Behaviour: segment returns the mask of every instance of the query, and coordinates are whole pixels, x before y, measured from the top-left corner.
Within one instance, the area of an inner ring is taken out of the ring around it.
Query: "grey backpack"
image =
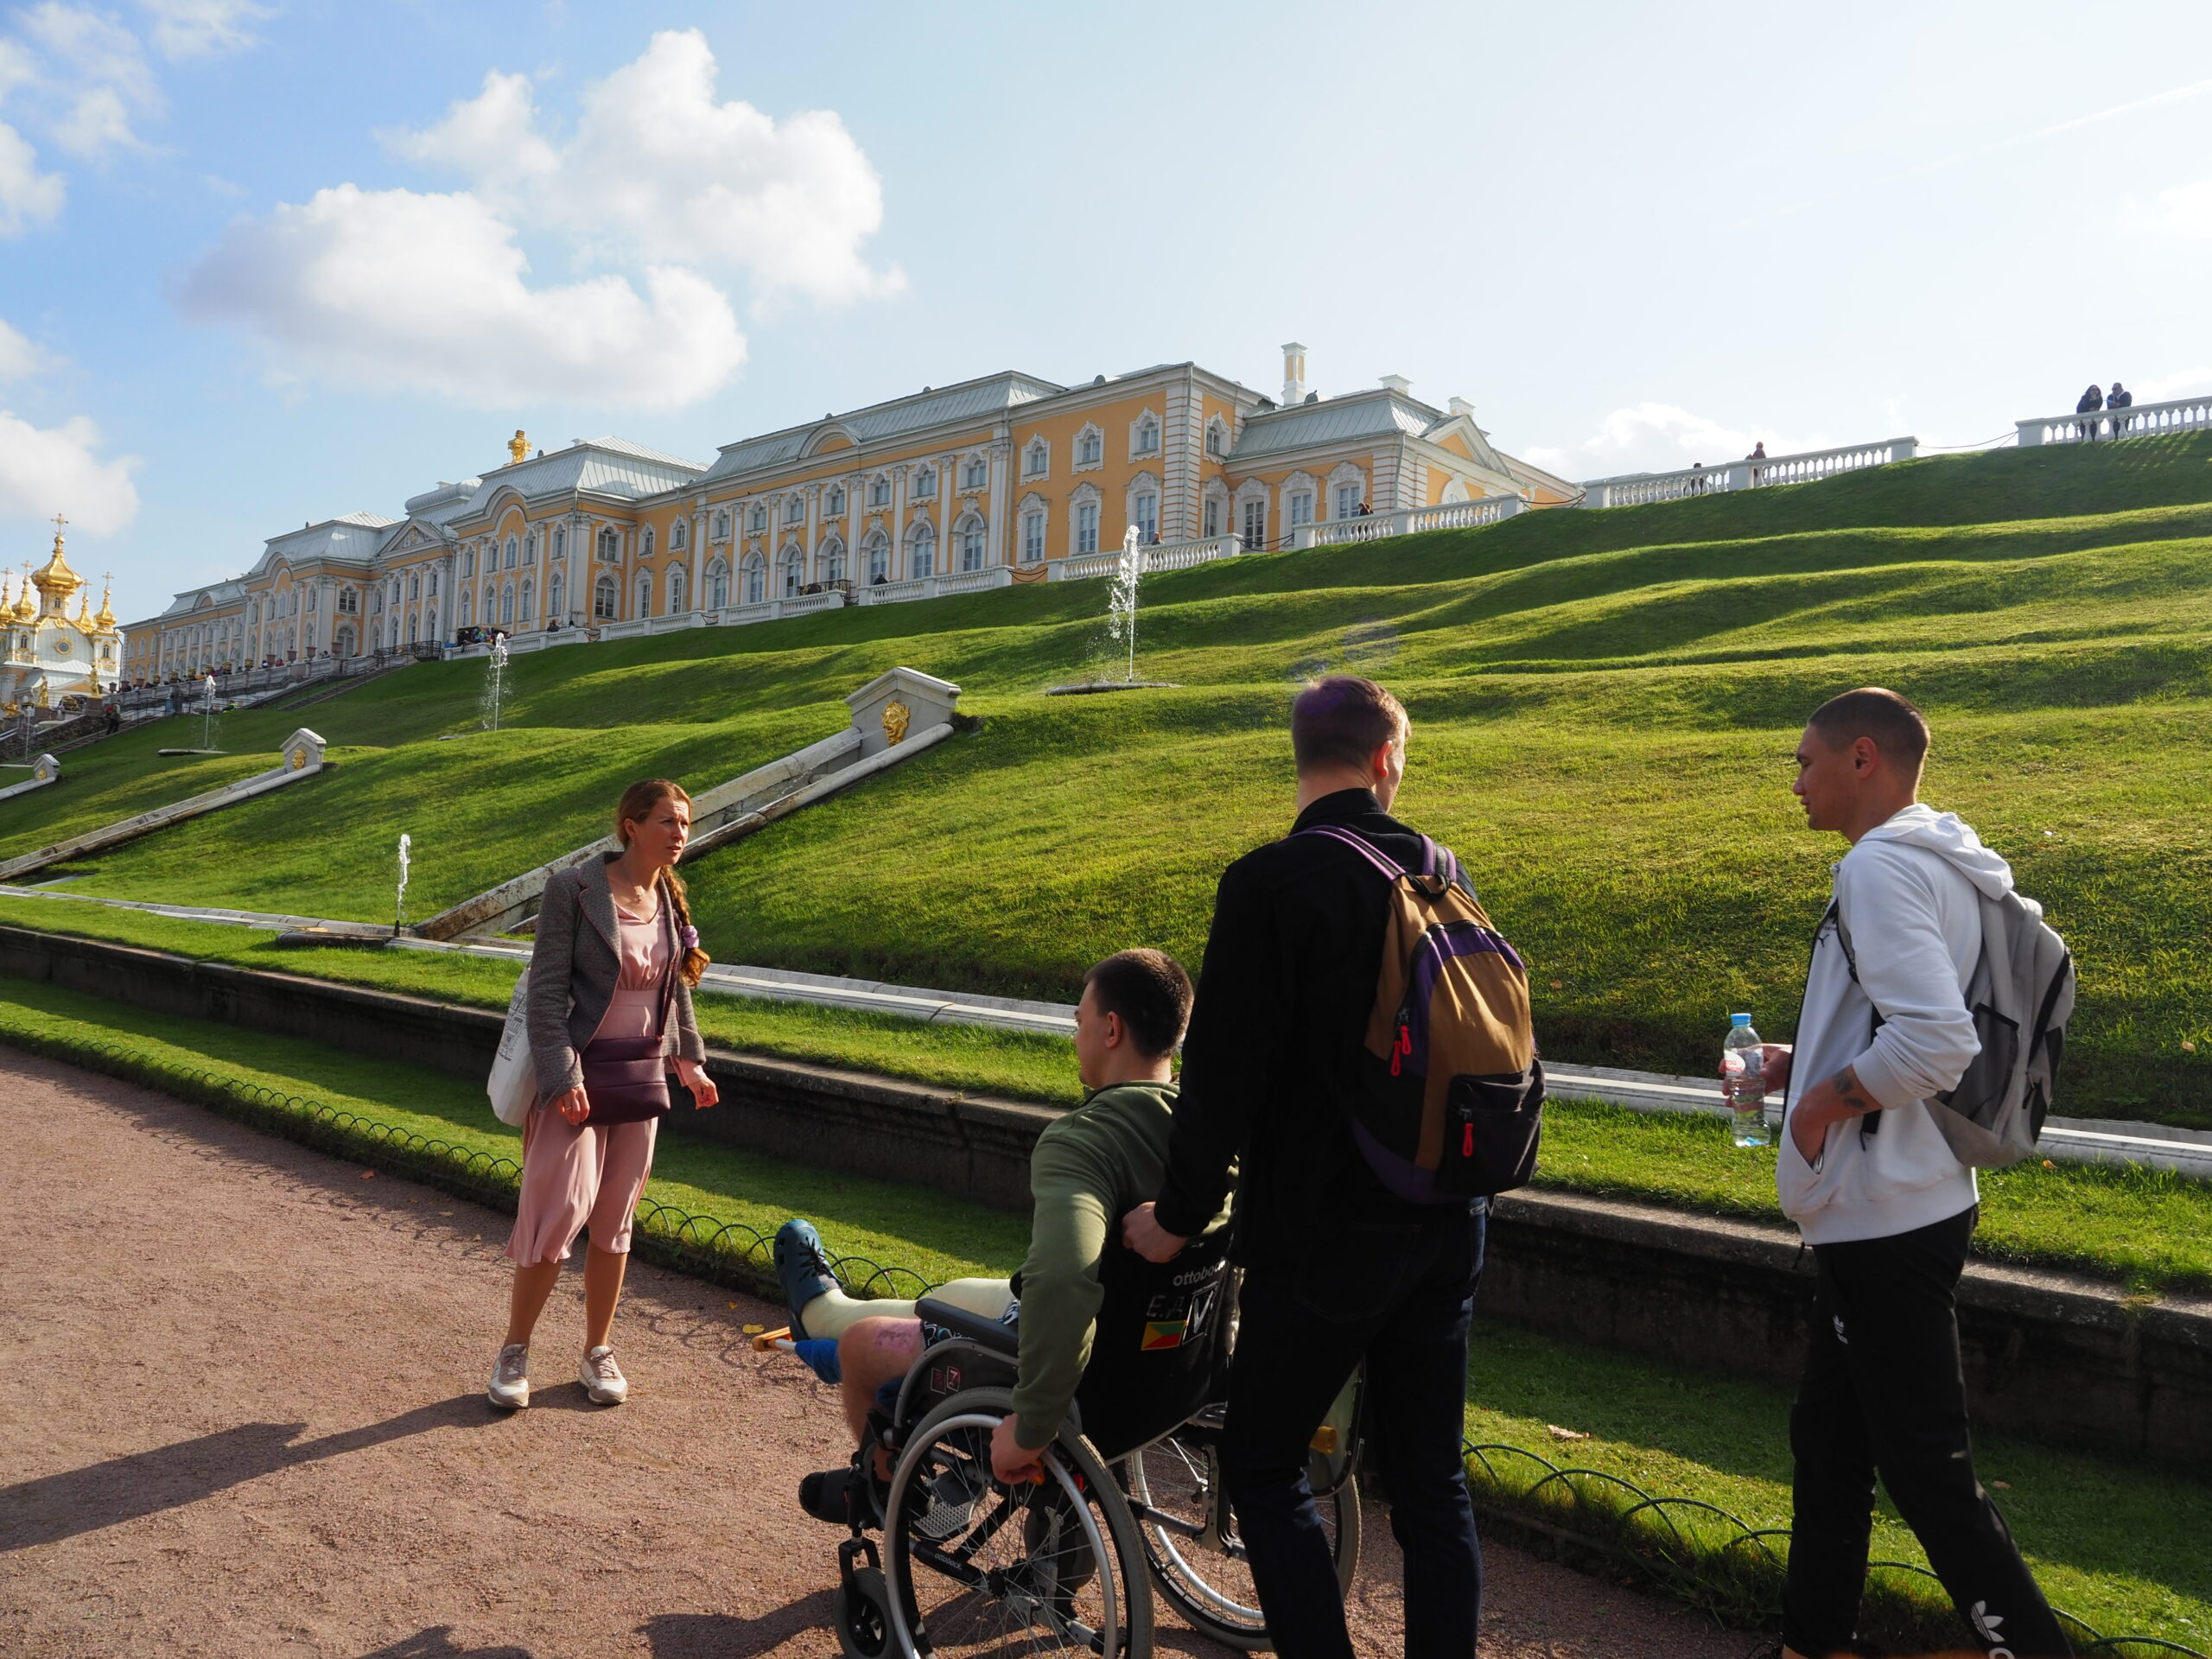
[[[1983,941],[1964,995],[1981,1048],[1954,1089],[1925,1102],[1931,1116],[1960,1163],[1983,1168],[2001,1168],[2031,1156],[2050,1104],[2075,994],[2075,973],[2066,942],[2044,920],[2040,905],[2010,890],[1999,899],[1978,894]],[[1858,979],[1855,952],[1838,908],[1837,933],[1854,982]]]

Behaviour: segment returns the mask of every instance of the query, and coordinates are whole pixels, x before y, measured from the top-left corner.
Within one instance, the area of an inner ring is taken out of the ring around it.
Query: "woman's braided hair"
[[[694,941],[683,946],[683,953],[678,969],[688,986],[696,987],[712,958],[696,944],[696,933],[692,925],[685,885],[672,867],[662,869],[658,879],[664,901],[671,906],[680,938]],[[664,800],[672,798],[690,805],[690,797],[679,785],[666,779],[646,779],[632,784],[622,794],[616,810],[616,837],[626,849],[628,846],[627,825],[647,818]]]

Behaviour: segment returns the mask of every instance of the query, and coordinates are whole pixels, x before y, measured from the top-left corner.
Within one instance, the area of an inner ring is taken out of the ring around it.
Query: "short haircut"
[[[1193,1001],[1192,983],[1181,964],[1172,957],[1152,948],[1124,950],[1090,968],[1084,980],[1100,1012],[1118,1014],[1139,1052],[1155,1059],[1172,1052],[1183,1036]]]
[[[1360,677],[1338,675],[1314,680],[1294,700],[1292,714],[1292,735],[1297,770],[1301,773],[1327,766],[1367,766],[1377,750],[1405,735],[1410,722],[1401,702],[1382,686]]]
[[[1884,688],[1868,687],[1844,693],[1822,704],[1808,721],[1808,728],[1817,732],[1834,748],[1845,748],[1862,736],[1872,740],[1884,757],[1914,770],[1923,764],[1929,745],[1929,728],[1924,715],[1904,696]]]

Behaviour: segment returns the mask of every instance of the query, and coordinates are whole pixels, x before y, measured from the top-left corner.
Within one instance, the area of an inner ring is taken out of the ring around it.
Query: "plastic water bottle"
[[[1752,1027],[1749,1013],[1732,1014],[1732,1025],[1723,1046],[1723,1094],[1733,1113],[1733,1143],[1739,1147],[1764,1147],[1773,1141],[1764,1111],[1767,1088],[1764,1074],[1763,1040]]]

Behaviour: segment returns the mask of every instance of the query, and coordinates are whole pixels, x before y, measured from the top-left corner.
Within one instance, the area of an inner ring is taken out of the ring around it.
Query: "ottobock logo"
[[[1835,1336],[1840,1343],[1847,1345],[1849,1340],[1843,1319],[1839,1315],[1835,1315],[1831,1317]]]
[[[1986,1600],[1978,1600],[1970,1610],[1970,1620],[1977,1633],[1987,1643],[1992,1644],[1988,1649],[1989,1659],[2014,1659],[2013,1651],[2004,1644],[2000,1630],[2004,1616],[1988,1611]]]

